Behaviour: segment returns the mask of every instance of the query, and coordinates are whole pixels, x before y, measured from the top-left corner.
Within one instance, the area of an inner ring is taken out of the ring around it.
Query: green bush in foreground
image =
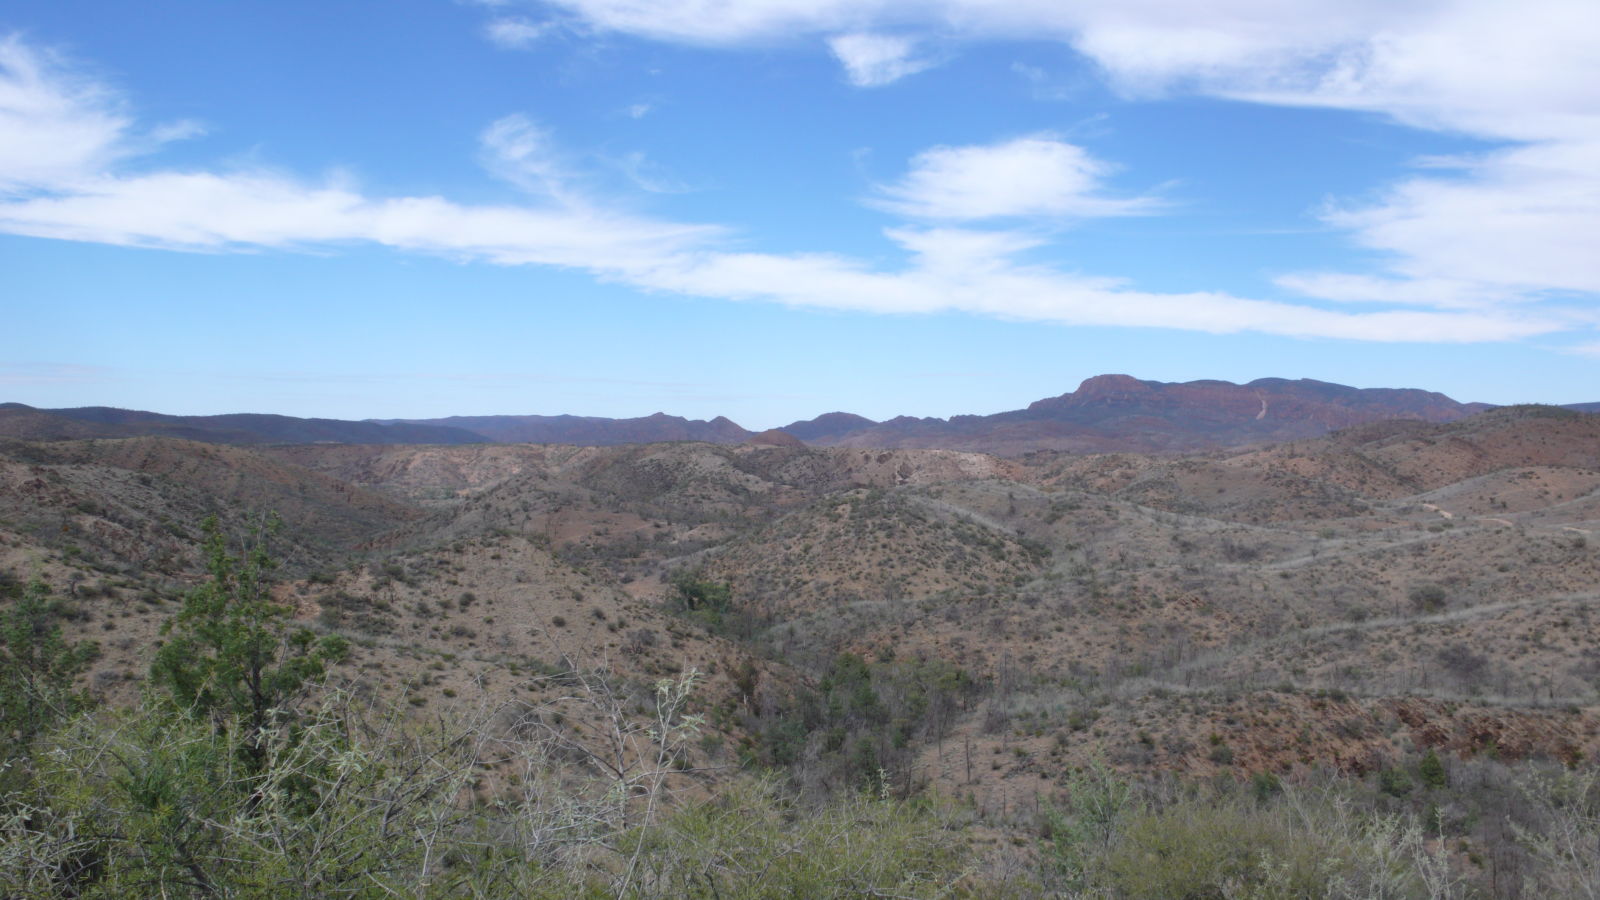
[[[1044,811],[1041,864],[1043,878],[1060,896],[1205,900],[1260,900],[1298,898],[1432,898],[1462,896],[1463,885],[1451,868],[1448,852],[1429,840],[1415,818],[1355,809],[1340,779],[1319,788],[1276,786],[1265,792],[1253,783],[1149,783],[1141,789],[1103,768],[1092,768],[1069,779],[1064,804]]]
[[[966,843],[927,806],[859,795],[848,796],[819,809],[804,809],[769,780],[738,785],[719,798],[690,808],[666,821],[662,827],[634,834],[643,864],[638,893],[642,896],[763,900],[771,898],[994,896],[989,890],[978,891],[962,878],[969,863]]]
[[[1336,803],[1291,802],[1264,806],[1236,798],[1196,799],[1137,815],[1104,859],[1105,882],[1116,896],[1208,898],[1425,898],[1441,895],[1430,889],[1429,875],[1447,868],[1447,861],[1430,853],[1416,824],[1393,818],[1354,816]]]
[[[406,724],[399,713],[356,704],[332,692],[304,715],[292,740],[284,730],[266,734],[261,767],[238,751],[236,733],[159,706],[84,716],[39,741],[31,784],[0,797],[0,878],[8,898],[173,898],[606,897],[752,898],[993,895],[959,887],[971,861],[966,843],[927,806],[856,795],[821,808],[801,808],[770,780],[739,781],[714,798],[626,825],[606,813],[616,796],[587,793],[536,747],[510,746],[477,727],[446,731]],[[484,760],[499,756],[522,789],[487,799],[477,790]]]

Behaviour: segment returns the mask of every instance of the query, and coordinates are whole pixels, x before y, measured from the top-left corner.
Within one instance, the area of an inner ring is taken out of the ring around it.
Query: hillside
[[[1451,772],[1524,760],[1593,760],[1600,750],[1600,420],[1566,410],[1515,406],[1444,423],[1387,420],[1278,444],[1186,455],[1033,453],[1016,459],[960,451],[683,442],[603,447],[492,444],[227,447],[162,438],[0,443],[0,565],[13,583],[37,572],[73,603],[72,632],[103,641],[87,684],[111,700],[135,697],[158,626],[199,571],[194,545],[201,518],[216,513],[240,537],[262,509],[282,516],[280,595],[300,622],[353,643],[340,676],[357,690],[431,713],[520,702],[558,704],[571,740],[605,731],[605,716],[573,699],[556,672],[598,671],[633,690],[694,669],[705,677],[695,707],[708,727],[692,758],[711,772],[770,765],[817,797],[884,776],[902,790],[962,798],[999,827],[1099,762],[1136,778],[1380,778],[1435,750]],[[1452,825],[1468,845],[1492,839],[1475,824]]]

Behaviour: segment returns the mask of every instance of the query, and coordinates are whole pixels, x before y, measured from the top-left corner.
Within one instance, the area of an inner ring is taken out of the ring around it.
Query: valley
[[[66,602],[66,633],[100,645],[83,685],[111,705],[136,703],[163,624],[202,574],[197,539],[208,515],[237,541],[274,514],[275,595],[298,625],[349,641],[350,654],[329,676],[359,697],[386,698],[421,717],[532,708],[560,710],[551,727],[576,743],[647,711],[620,712],[572,694],[573,672],[640,686],[696,673],[691,707],[705,725],[684,758],[705,790],[768,769],[814,799],[865,788],[953,799],[1002,834],[1021,826],[1099,767],[1127,778],[1286,784],[1396,777],[1433,753],[1457,779],[1486,765],[1580,764],[1600,757],[1600,435],[1600,417],[1548,407],[1507,407],[1446,423],[1386,420],[1295,441],[1181,455],[1039,451],[1009,458],[966,451],[683,442],[594,447],[524,444],[227,446],[165,437],[0,443],[0,569],[12,586],[37,577]],[[1455,825],[1467,847],[1490,840],[1465,818]]]

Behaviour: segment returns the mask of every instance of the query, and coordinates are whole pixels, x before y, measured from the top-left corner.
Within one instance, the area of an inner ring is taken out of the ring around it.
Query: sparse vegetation
[[[938,452],[675,446],[583,450],[556,447],[171,449],[191,483],[129,470],[153,459],[101,445],[0,446],[0,468],[42,492],[26,506],[0,496],[0,595],[6,632],[0,865],[25,896],[381,896],[1030,896],[1580,897],[1593,881],[1593,762],[1600,754],[1600,622],[1592,592],[1600,561],[1579,539],[1600,516],[1600,473],[1547,437],[1587,419],[1490,419],[1462,457],[1454,428],[1422,425],[1197,457],[1035,455],[1014,461]],[[241,490],[289,502],[271,566]],[[241,466],[282,481],[269,489],[227,474]]]

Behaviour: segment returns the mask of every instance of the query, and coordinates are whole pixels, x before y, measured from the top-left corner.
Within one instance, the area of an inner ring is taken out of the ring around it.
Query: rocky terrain
[[[1599,754],[1600,598],[1600,419],[1549,407],[1497,409],[1455,422],[1388,421],[1270,446],[1183,456],[1038,452],[1015,458],[947,450],[673,443],[602,448],[528,444],[223,446],[156,437],[0,444],[0,568],[16,581],[38,573],[75,601],[77,628],[106,646],[91,678],[95,687],[130,694],[173,599],[196,578],[199,521],[213,514],[240,535],[269,510],[281,519],[282,590],[304,621],[355,640],[352,677],[407,689],[418,703],[463,702],[484,687],[575,660],[645,679],[691,667],[711,673],[723,741],[757,756],[796,703],[796,687],[820,685],[843,653],[887,667],[936,666],[953,685],[936,720],[923,708],[879,754],[910,777],[1017,798],[1091,757],[1130,767],[1191,772],[1380,767],[1418,748],[1557,757]],[[685,609],[674,578],[727,587],[728,604],[711,616]],[[936,746],[956,741],[995,765],[956,772]]]
[[[693,711],[706,725],[684,760],[713,779],[769,766],[817,796],[872,783],[954,798],[1010,829],[1099,765],[1132,777],[1306,782],[1336,772],[1400,797],[1429,752],[1456,778],[1505,779],[1494,766],[1529,760],[1572,765],[1600,755],[1600,418],[1554,407],[1503,407],[1452,420],[1448,405],[1414,396],[1416,419],[1375,421],[1291,441],[1183,454],[1032,452],[1011,457],[956,450],[806,446],[789,433],[738,443],[679,442],[601,447],[554,444],[301,444],[234,446],[163,437],[0,442],[0,589],[39,577],[66,601],[68,633],[100,645],[83,686],[114,705],[134,702],[180,596],[203,578],[199,539],[207,516],[240,543],[275,517],[276,597],[315,633],[343,635],[352,649],[333,677],[360,696],[387,698],[422,716],[534,709],[573,746],[621,726],[647,728],[649,684],[698,672]],[[1158,390],[1111,382],[1068,397],[1063,407],[1105,411]],[[1464,794],[1446,811],[1466,846],[1497,846],[1478,805]],[[610,706],[572,689],[574,672],[605,679]]]

